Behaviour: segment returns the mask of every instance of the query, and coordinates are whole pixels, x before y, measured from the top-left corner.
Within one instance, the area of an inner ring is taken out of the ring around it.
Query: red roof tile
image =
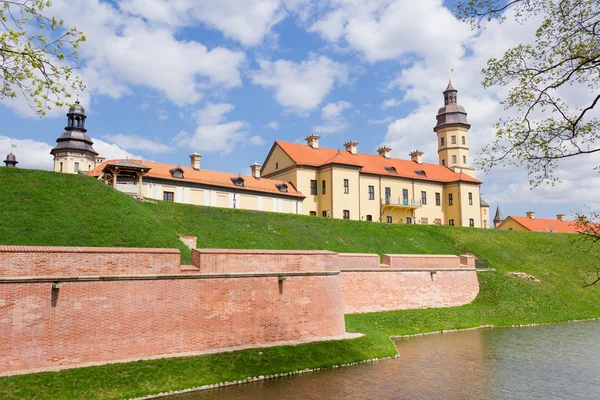
[[[151,168],[146,176],[148,177],[169,180],[174,182],[190,182],[228,188],[238,188],[231,180],[231,178],[237,178],[238,175],[222,172],[203,169],[199,170],[195,170],[190,167],[185,167],[142,160],[127,160],[130,162],[136,163]],[[244,185],[243,189],[251,191],[261,192],[286,196],[299,197],[305,197],[299,192],[298,192],[292,183],[283,181],[263,178],[257,179],[251,176],[241,176],[244,180]],[[122,159],[107,160],[90,171],[86,175],[95,176],[99,176],[106,165],[121,161]],[[184,179],[172,178],[170,171],[172,168],[181,168],[183,171]],[[283,183],[287,184],[288,188],[288,193],[280,192],[276,186]]]
[[[482,182],[464,173],[456,173],[443,165],[425,163],[419,164],[411,160],[405,160],[385,157],[376,155],[360,153],[353,155],[345,151],[327,148],[321,148],[315,149],[307,145],[279,141],[274,142],[281,147],[284,151],[296,164],[301,165],[318,167],[333,163],[362,167],[361,172],[380,175],[395,176],[406,178],[440,182],[449,182],[462,181],[476,183]],[[386,169],[386,167],[395,167],[396,173]],[[414,171],[424,171],[425,175],[418,174]]]
[[[561,221],[557,219],[550,219],[536,218],[532,219],[527,217],[517,216],[508,216],[505,221],[511,218],[526,228],[531,231],[540,232],[574,233],[578,233],[577,224],[575,221]]]

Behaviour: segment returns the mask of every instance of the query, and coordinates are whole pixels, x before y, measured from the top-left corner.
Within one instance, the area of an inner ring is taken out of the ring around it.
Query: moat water
[[[312,373],[177,396],[176,400],[301,399],[551,399],[600,399],[600,321],[592,321],[520,328],[499,328],[449,333],[402,339],[395,342],[401,358],[337,369],[328,369]]]

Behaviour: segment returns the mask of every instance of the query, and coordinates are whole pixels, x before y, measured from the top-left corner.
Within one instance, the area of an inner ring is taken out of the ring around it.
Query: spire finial
[[[75,103],[77,104],[80,104],[79,97],[79,93],[78,92],[76,96],[77,98]]]

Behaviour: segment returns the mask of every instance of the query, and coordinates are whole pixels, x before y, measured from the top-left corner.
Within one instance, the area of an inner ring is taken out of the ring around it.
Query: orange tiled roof
[[[296,164],[301,165],[318,167],[333,163],[361,167],[361,172],[373,174],[440,182],[450,182],[461,181],[477,183],[482,182],[464,173],[456,173],[443,165],[425,163],[419,164],[412,161],[393,158],[387,158],[377,155],[358,153],[353,155],[345,151],[327,148],[321,148],[315,149],[307,145],[279,141],[275,141]],[[424,171],[425,175],[418,174],[414,171]],[[390,167],[394,167],[396,172],[391,171]]]
[[[190,182],[234,189],[239,187],[235,186],[230,178],[238,178],[235,174],[204,169],[196,170],[190,167],[167,164],[142,160],[127,160],[130,162],[136,163],[151,168],[146,176],[148,177],[168,180],[176,182]],[[257,179],[251,176],[241,176],[244,180],[244,185],[243,189],[247,190],[287,196],[300,197],[305,197],[299,192],[298,192],[291,182],[287,182],[265,178]],[[86,174],[92,176],[100,176],[103,170],[107,164],[123,161],[123,159],[106,160]],[[175,168],[182,168],[184,179],[173,178],[169,170]],[[276,185],[286,183],[288,187],[288,193],[280,192]]]
[[[536,218],[532,219],[527,217],[517,216],[508,216],[505,221],[511,218],[529,230],[536,232],[546,232],[569,233],[578,233],[576,221],[561,221],[557,219],[550,219]]]

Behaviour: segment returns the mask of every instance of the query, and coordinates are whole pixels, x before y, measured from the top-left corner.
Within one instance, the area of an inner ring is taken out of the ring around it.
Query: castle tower
[[[16,168],[16,164],[18,164],[18,162],[15,155],[11,152],[6,157],[6,158],[3,162],[5,163],[6,167],[11,168]]]
[[[95,167],[98,154],[93,147],[93,142],[90,137],[86,134],[85,123],[86,117],[85,110],[78,101],[70,107],[67,115],[68,123],[64,133],[56,140],[57,144],[50,152],[54,157],[54,172],[72,173],[87,172]]]
[[[497,228],[504,220],[504,219],[499,208],[499,205],[497,205],[497,207],[494,219],[493,218],[494,227]]]
[[[444,101],[445,105],[439,109],[437,116],[437,123],[433,130],[437,133],[438,147],[439,163],[452,169],[457,172],[463,172],[475,177],[475,171],[470,167],[469,158],[469,149],[468,132],[470,125],[467,121],[467,114],[464,108],[457,103],[457,91],[453,86],[450,81],[444,93]]]

